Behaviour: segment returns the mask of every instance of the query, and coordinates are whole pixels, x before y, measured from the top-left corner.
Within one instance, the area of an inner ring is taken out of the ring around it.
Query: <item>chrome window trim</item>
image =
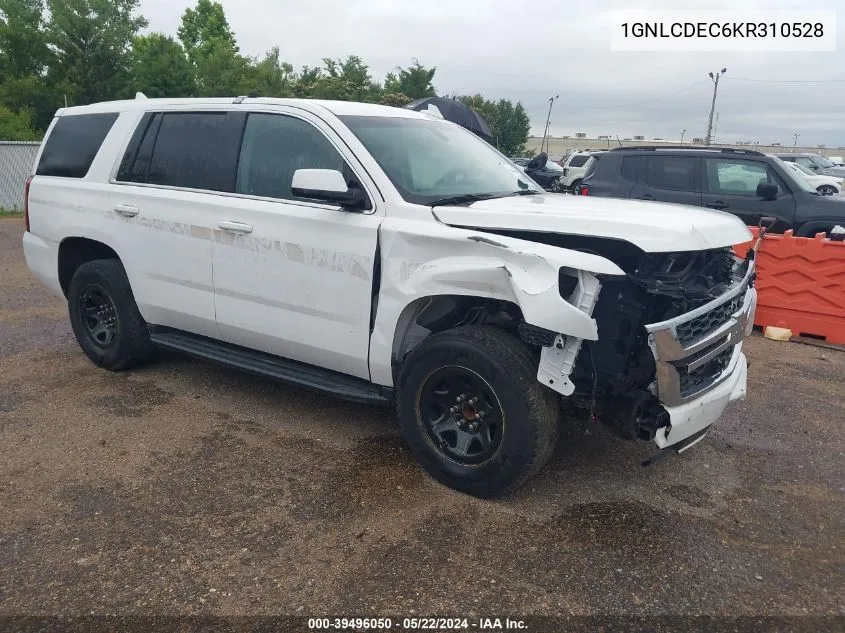
[[[136,187],[183,192],[224,197],[229,198],[252,200],[264,202],[269,202],[277,204],[300,206],[310,208],[334,211],[346,213],[356,213],[362,215],[370,215],[376,212],[375,208],[369,210],[365,212],[352,211],[348,211],[337,205],[330,205],[299,200],[290,200],[279,198],[265,197],[252,195],[184,187],[146,183],[138,183],[130,182],[116,181],[109,184],[123,186]]]

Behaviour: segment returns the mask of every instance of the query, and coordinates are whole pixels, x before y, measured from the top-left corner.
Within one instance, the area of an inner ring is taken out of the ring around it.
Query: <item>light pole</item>
[[[684,135],[686,131],[686,129],[683,129],[681,134],[681,138],[680,142],[681,146],[683,143]]]
[[[549,109],[546,122],[543,139],[542,138],[541,143],[540,152],[542,153],[544,145],[547,141],[547,137],[549,129],[550,123],[550,119],[552,108],[554,101],[559,98],[559,94],[549,98]]]
[[[793,134],[794,140],[792,151],[794,153],[796,150],[797,145],[797,141],[800,135],[797,131]]]
[[[719,80],[726,72],[726,68],[722,68],[721,71],[716,73],[715,76],[712,72],[708,75],[714,83],[714,89],[708,123],[707,133],[705,140],[705,145],[708,146],[711,144],[713,119],[717,94]]]

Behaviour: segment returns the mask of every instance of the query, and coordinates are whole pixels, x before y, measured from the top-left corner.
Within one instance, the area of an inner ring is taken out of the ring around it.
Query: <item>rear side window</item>
[[[584,166],[589,158],[589,155],[576,155],[570,159],[568,166],[571,167],[580,167]]]
[[[237,159],[244,118],[243,113],[227,113],[202,112],[198,113],[163,113],[151,157],[147,182],[153,184],[229,192],[234,192],[237,167]]]
[[[66,177],[71,178],[85,178],[104,140],[118,117],[118,113],[99,113],[97,114],[69,115],[58,117],[46,142],[36,170],[37,175]]]
[[[636,181],[640,163],[642,162],[642,157],[636,156],[627,156],[623,158],[621,168],[621,174],[624,179]]]
[[[117,181],[143,183],[227,192],[234,192],[238,151],[245,118],[245,113],[209,112],[161,112],[144,114],[130,140],[118,170]]]
[[[697,191],[696,178],[696,158],[671,156],[652,156],[646,158],[641,175],[640,180],[646,184],[656,188],[680,191]]]

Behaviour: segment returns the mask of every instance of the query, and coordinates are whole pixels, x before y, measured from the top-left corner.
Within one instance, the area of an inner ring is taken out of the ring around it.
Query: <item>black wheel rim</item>
[[[89,285],[82,289],[79,299],[82,319],[89,337],[99,348],[107,348],[113,345],[116,339],[119,325],[118,315],[112,300],[102,287],[95,285]]]
[[[835,188],[831,186],[827,185],[824,185],[819,188],[819,192],[823,195],[833,195],[835,192]]]
[[[501,445],[504,428],[504,414],[498,398],[488,383],[476,373],[464,367],[449,366],[438,369],[429,375],[418,392],[417,405],[418,418],[429,440],[437,450],[451,460],[464,465],[479,465],[491,459],[498,451]]]

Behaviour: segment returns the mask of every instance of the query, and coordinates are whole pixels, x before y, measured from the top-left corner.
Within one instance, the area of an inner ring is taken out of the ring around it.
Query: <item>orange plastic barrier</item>
[[[845,242],[835,242],[820,234],[813,238],[794,237],[790,230],[783,235],[766,234],[757,255],[757,277],[758,303],[754,325],[784,327],[792,330],[794,335],[820,337],[833,344],[845,344]],[[733,247],[736,254],[744,257],[754,241]],[[756,236],[759,231],[756,227],[749,227]]]

